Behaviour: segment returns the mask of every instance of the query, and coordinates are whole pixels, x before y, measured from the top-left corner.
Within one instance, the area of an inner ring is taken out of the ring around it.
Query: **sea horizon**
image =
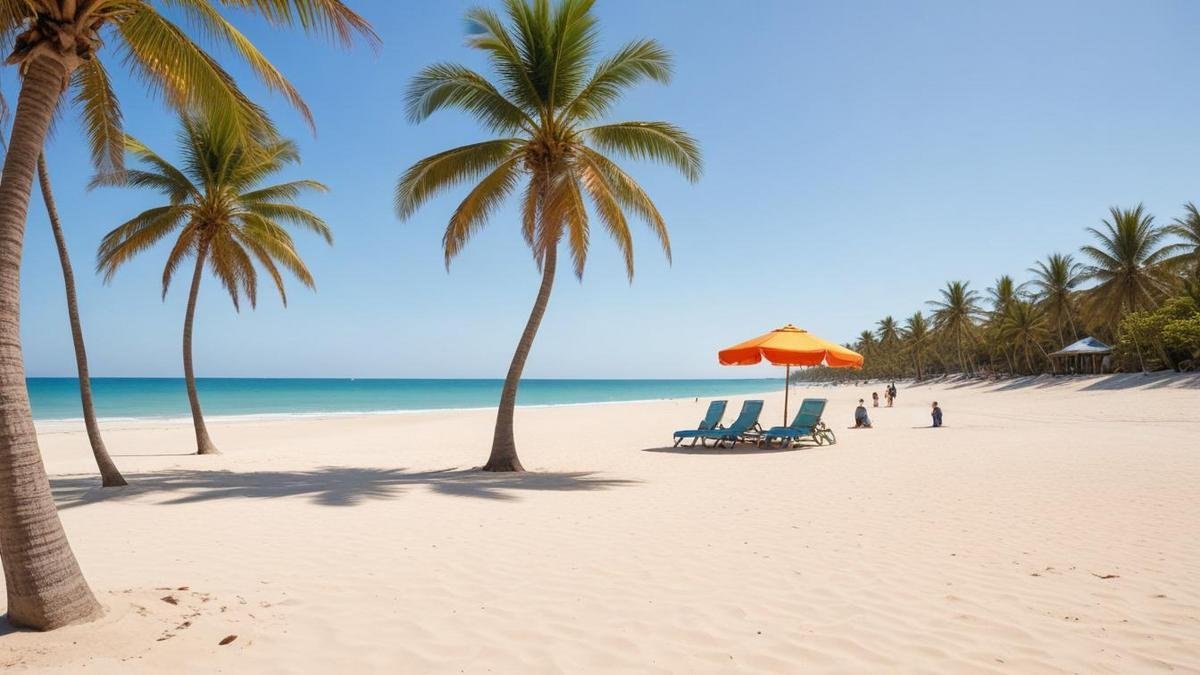
[[[211,377],[196,379],[205,417],[272,417],[373,414],[490,408],[498,405],[503,378],[455,378]],[[517,406],[534,407],[642,401],[759,393],[775,390],[783,378],[533,378],[521,380]],[[190,416],[183,377],[92,377],[91,382],[97,415],[100,420],[184,419]],[[34,420],[41,422],[69,422],[83,419],[77,377],[27,377]]]

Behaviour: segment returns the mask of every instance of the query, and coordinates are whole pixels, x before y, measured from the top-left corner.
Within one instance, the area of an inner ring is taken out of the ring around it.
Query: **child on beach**
[[[871,423],[863,399],[859,399],[859,404],[855,411],[855,424],[853,428],[871,428]]]
[[[931,414],[932,418],[932,426],[936,428],[942,426],[943,413],[937,402],[935,400],[932,404],[932,410]]]
[[[873,407],[878,408],[879,406],[879,397],[878,392],[872,392],[873,403]]]

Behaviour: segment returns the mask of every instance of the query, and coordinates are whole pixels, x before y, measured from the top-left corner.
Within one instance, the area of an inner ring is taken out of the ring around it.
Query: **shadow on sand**
[[[266,499],[284,497],[309,497],[313,502],[328,506],[351,506],[369,499],[393,499],[410,487],[424,487],[441,494],[497,500],[515,500],[521,491],[593,491],[635,484],[634,480],[595,477],[592,472],[527,473],[489,473],[476,470],[451,469],[422,472],[409,472],[403,469],[348,467],[325,467],[306,471],[234,472],[226,471],[175,470],[125,475],[131,485],[121,488],[100,488],[92,475],[51,478],[52,491],[59,508],[65,509],[157,493],[173,496],[159,504],[188,504],[220,499]]]
[[[1183,373],[1165,372],[1163,373],[1125,373],[1102,376],[1054,376],[1048,375],[1028,376],[996,381],[965,379],[946,384],[946,389],[966,389],[971,388],[994,391],[1014,391],[1028,389],[1051,389],[1059,387],[1077,386],[1084,382],[1079,391],[1105,391],[1139,389],[1200,389],[1200,373]]]
[[[723,448],[711,446],[707,447],[682,445],[678,447],[668,446],[642,449],[643,452],[691,455],[739,455],[774,454],[788,452],[795,452],[818,447],[814,445],[805,445],[797,447],[781,447],[777,445],[766,447],[742,444],[736,446]]]

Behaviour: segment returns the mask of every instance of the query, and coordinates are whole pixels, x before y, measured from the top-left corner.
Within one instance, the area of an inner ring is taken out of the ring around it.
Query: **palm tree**
[[[670,81],[670,55],[652,39],[631,42],[606,59],[596,61],[597,29],[591,0],[562,0],[552,8],[548,0],[505,0],[507,23],[491,11],[479,8],[468,11],[469,45],[485,54],[498,77],[498,85],[462,65],[444,63],[428,66],[414,78],[407,93],[408,115],[416,123],[442,108],[459,108],[501,137],[455,148],[418,161],[399,180],[394,201],[399,218],[408,219],[436,192],[465,181],[479,179],[451,217],[443,238],[446,267],[503,201],[520,189],[521,231],[542,277],[536,300],[514,354],[502,390],[487,471],[522,471],[513,436],[513,416],[519,380],[552,291],[560,243],[565,239],[576,276],[582,278],[589,245],[589,218],[586,200],[622,252],[630,281],[633,275],[633,243],[627,219],[634,215],[646,221],[670,259],[667,225],[647,193],[603,151],[665,162],[695,182],[702,171],[698,144],[680,128],[665,122],[629,122],[597,124],[629,87],[644,80]]]
[[[906,320],[902,336],[906,349],[913,359],[916,379],[920,380],[924,378],[924,356],[929,347],[931,339],[928,323],[921,312],[917,312]]]
[[[1032,357],[1033,347],[1041,350],[1041,344],[1046,335],[1046,313],[1037,305],[1027,300],[1019,299],[1008,305],[1006,312],[999,326],[999,332],[1002,339],[1012,346],[1014,350],[1023,353],[1028,372],[1032,374],[1036,372]]]
[[[980,314],[978,293],[969,289],[969,282],[959,281],[951,281],[940,291],[942,299],[928,302],[933,308],[933,322],[937,330],[953,340],[956,348],[960,367],[965,375],[971,373],[964,350],[964,339],[969,339],[973,337],[976,326],[975,322]]]
[[[271,88],[307,113],[294,89],[272,65],[217,9],[222,4],[262,15],[272,22],[332,34],[347,42],[355,33],[377,40],[367,23],[337,0],[192,0],[186,3],[146,0],[4,0],[0,2],[0,35],[12,38],[14,48],[6,62],[18,67],[21,83],[0,182],[0,365],[0,449],[0,552],[6,580],[9,620],[15,624],[44,631],[97,616],[99,607],[79,569],[57,515],[41,460],[28,399],[19,333],[20,267],[25,223],[38,159],[63,92],[69,88],[81,105],[83,126],[93,155],[101,170],[122,160],[121,114],[100,54],[105,43],[116,49],[124,65],[148,88],[177,110],[200,110],[245,134],[263,124],[261,112],[239,89],[231,76],[181,29],[157,10],[164,5],[183,13],[208,37],[229,46]]]
[[[1175,254],[1163,260],[1164,264],[1184,270],[1194,278],[1200,279],[1200,211],[1195,204],[1190,202],[1184,205],[1186,216],[1175,219],[1173,223],[1165,228],[1168,234],[1175,236],[1182,240],[1167,247],[1169,252]]]
[[[1020,298],[1021,286],[1017,285],[1012,277],[1008,275],[1003,275],[997,278],[995,285],[987,290],[988,297],[991,307],[988,317],[989,328],[994,331],[998,329],[1007,313],[1010,306]],[[1013,365],[1007,346],[1001,341],[996,342],[1000,347],[1010,371],[1014,370]]]
[[[1161,265],[1170,253],[1170,249],[1160,245],[1168,233],[1153,224],[1153,217],[1140,204],[1132,209],[1110,208],[1111,220],[1102,220],[1103,229],[1091,228],[1086,229],[1096,239],[1096,244],[1083,246],[1081,251],[1091,262],[1084,269],[1086,279],[1097,281],[1096,285],[1088,291],[1092,316],[1114,330],[1120,319],[1125,313],[1153,308],[1170,287],[1169,279]]]
[[[1069,254],[1053,253],[1044,261],[1039,261],[1027,271],[1035,274],[1031,284],[1035,290],[1034,294],[1040,307],[1045,310],[1051,323],[1058,335],[1060,347],[1067,343],[1063,333],[1064,324],[1069,328],[1069,336],[1072,341],[1079,338],[1074,319],[1075,289],[1082,279],[1082,266]]]
[[[101,435],[92,397],[87,358],[79,313],[72,266],[53,195],[44,153],[38,156],[38,175],[41,192],[58,251],[64,282],[69,321],[73,340],[85,427],[100,474],[103,487],[123,486],[127,483],[108,453]]]
[[[290,203],[307,190],[326,191],[325,185],[312,180],[299,180],[263,187],[261,181],[300,159],[293,142],[270,138],[250,146],[228,128],[205,120],[184,117],[178,139],[184,158],[182,166],[177,168],[136,140],[127,137],[126,147],[146,168],[98,176],[94,185],[128,185],[154,189],[170,200],[167,204],[146,210],[108,233],[100,244],[97,267],[108,283],[123,264],[173,233],[178,233],[161,277],[164,300],[176,270],[185,259],[195,257],[183,331],[183,360],[186,385],[195,430],[198,454],[217,454],[205,425],[196,387],[192,356],[193,323],[197,299],[205,264],[231,297],[235,309],[240,309],[240,298],[244,296],[252,308],[256,305],[258,276],[255,261],[268,273],[286,306],[286,296],[280,266],[310,288],[314,288],[313,278],[298,254],[285,223],[309,230],[332,242],[331,232],[325,222],[312,212]]]

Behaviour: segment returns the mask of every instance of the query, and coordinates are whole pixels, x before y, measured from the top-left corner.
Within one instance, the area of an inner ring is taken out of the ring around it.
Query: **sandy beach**
[[[220,457],[184,455],[194,446],[189,423],[117,422],[106,425],[108,447],[132,484],[126,489],[100,490],[82,430],[74,425],[41,425],[40,439],[61,515],[86,575],[108,611],[99,622],[41,634],[14,631],[0,637],[0,669],[58,672],[882,672],[1200,672],[1200,380],[1193,376],[1129,376],[901,386],[896,408],[871,410],[875,430],[847,431],[855,401],[870,388],[795,388],[791,398],[826,397],[838,445],[789,451],[672,449],[669,434],[700,419],[706,400],[519,409],[517,437],[528,475],[492,475],[471,471],[485,459],[494,412],[480,411],[209,422]],[[937,399],[945,410],[947,428],[929,430],[928,402]],[[770,393],[763,421],[779,424],[783,394]]]

